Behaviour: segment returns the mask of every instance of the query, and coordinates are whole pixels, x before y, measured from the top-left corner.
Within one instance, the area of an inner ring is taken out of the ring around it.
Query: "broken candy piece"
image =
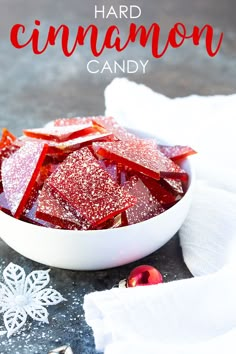
[[[184,194],[184,192],[182,182],[181,180],[170,178],[162,178],[160,182],[164,187],[164,188],[168,189],[168,190],[176,195],[180,195]]]
[[[31,208],[26,210],[27,211],[23,214],[21,216],[20,220],[36,225],[45,227],[50,228],[56,228],[60,229],[61,228],[59,225],[55,225],[46,221],[43,220],[36,217],[37,203],[37,201],[35,201]]]
[[[39,186],[36,181],[34,186],[31,191],[30,195],[25,206],[20,218],[20,220],[25,221],[29,223],[31,223],[35,225],[54,228],[55,226],[43,220],[36,218],[37,201],[39,193]]]
[[[188,178],[187,173],[183,170],[171,160],[169,159],[157,149],[157,144],[152,140],[137,139],[128,140],[115,142],[95,143],[92,145],[94,150],[97,155],[110,159],[127,166],[137,171],[147,175],[153,178],[158,180],[162,177],[168,177],[177,178],[185,180]]]
[[[72,139],[74,139],[80,136],[93,132],[92,126],[93,128],[92,122],[85,124],[67,126],[61,127],[62,126],[56,127],[48,127],[32,129],[28,129],[23,131],[25,135],[29,137],[39,139],[43,139],[58,142],[63,142]]]
[[[41,168],[37,178],[37,182],[40,187],[42,187],[46,181],[49,176],[55,171],[58,165],[59,164],[49,163],[48,164],[44,164]]]
[[[3,190],[2,181],[2,173],[1,168],[3,160],[10,157],[10,156],[19,148],[13,145],[8,145],[1,148],[0,149],[0,192],[4,191]]]
[[[43,139],[39,139],[28,137],[24,137],[20,140],[17,141],[17,145],[20,147],[24,146],[25,142],[44,143],[48,145],[48,149],[47,154],[50,155],[64,154],[62,155],[67,154],[76,150],[83,146],[88,145],[95,141],[100,141],[109,140],[109,141],[113,140],[113,134],[109,132],[103,133],[97,131],[88,134],[84,136],[81,136],[77,138],[68,140],[64,142],[60,142],[50,141]]]
[[[170,159],[174,161],[181,159],[183,159],[189,156],[198,153],[190,147],[186,146],[179,146],[181,145],[172,146],[158,145],[158,147],[162,153]]]
[[[151,193],[158,201],[160,203],[164,206],[173,204],[181,198],[181,196],[174,193],[172,193],[163,186],[161,184],[161,180],[159,181],[153,179],[147,176],[143,175],[140,174],[139,177],[149,190]]]
[[[75,210],[72,211],[72,207],[69,206],[67,202],[62,199],[59,194],[53,191],[49,185],[46,182],[39,196],[36,214],[36,217],[44,220],[49,222],[62,228],[84,230],[89,229],[91,225]]]
[[[78,149],[83,146],[90,144],[95,141],[100,141],[113,139],[113,137],[112,133],[107,132],[107,133],[94,132],[84,136],[76,138],[76,139],[69,140],[66,142],[59,143],[56,145],[54,145],[57,150],[58,151],[69,152],[73,152],[73,151]],[[51,143],[49,149],[49,151],[51,147]]]
[[[115,135],[117,139],[121,140],[125,140],[135,138],[136,140],[136,136],[135,136],[127,131],[127,130],[118,124],[113,117],[110,117],[98,116],[92,118],[94,123],[99,125],[106,129],[106,130],[111,132]]]
[[[8,204],[12,213],[15,218],[19,218],[23,211],[30,194],[32,187],[33,187],[47,151],[47,145],[40,143],[35,144],[31,142],[27,142],[23,147],[18,150],[7,159],[4,159],[2,165],[2,182],[5,195]]]
[[[122,186],[123,186],[125,182],[129,180],[132,176],[137,174],[137,173],[128,167],[123,165],[119,163],[118,162],[117,167],[118,183]]]
[[[0,142],[0,193],[2,190],[2,186],[1,167],[3,159],[7,158],[14,152],[19,149],[11,144],[16,140],[16,137],[5,128],[3,128],[2,131],[2,136]]]
[[[98,225],[91,229],[95,230],[110,229],[118,228],[122,226],[123,226],[122,221],[122,214],[119,214],[114,217],[110,219],[109,219],[102,223]]]
[[[0,141],[0,149],[1,149],[7,146],[12,144],[16,139],[16,137],[5,128],[3,128],[2,131],[2,137]]]
[[[68,202],[68,204],[79,212],[93,227],[98,224],[101,223],[134,205],[136,201],[135,197],[131,196],[116,183],[112,179],[108,173],[101,168],[98,162],[92,154],[89,149],[85,147],[69,155],[66,159],[48,179],[47,182],[54,191],[58,192],[63,199]]]
[[[137,202],[136,205],[126,210],[126,216],[128,224],[129,225],[141,222],[149,219],[160,214],[165,211],[165,210],[157,200],[150,192],[149,190],[144,184],[138,177],[132,177],[129,181],[125,183],[124,188],[126,191],[137,198]]]

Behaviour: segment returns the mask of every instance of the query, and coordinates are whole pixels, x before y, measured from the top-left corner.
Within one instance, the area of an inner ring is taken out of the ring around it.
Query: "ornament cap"
[[[66,346],[63,346],[53,349],[48,352],[48,354],[73,354],[73,352],[70,346],[64,345]]]
[[[127,286],[127,279],[123,279],[119,282],[118,287],[121,288],[126,288]]]

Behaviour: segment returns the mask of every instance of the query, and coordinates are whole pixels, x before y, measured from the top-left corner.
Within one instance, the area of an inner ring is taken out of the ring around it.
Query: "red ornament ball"
[[[133,269],[129,275],[127,279],[127,283],[126,286],[129,287],[143,286],[150,285],[158,284],[163,282],[163,278],[160,272],[155,268],[151,266],[147,265],[142,265]]]

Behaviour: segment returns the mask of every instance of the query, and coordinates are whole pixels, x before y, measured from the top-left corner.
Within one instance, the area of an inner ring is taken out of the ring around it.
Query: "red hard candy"
[[[162,206],[158,201],[151,193],[149,189],[144,184],[141,179],[134,175],[129,181],[125,183],[123,188],[131,195],[135,196],[137,200],[136,204],[132,207],[126,210],[126,216],[128,224],[129,225],[144,221],[149,219],[160,214],[166,210]]]
[[[113,133],[116,138],[120,140],[125,140],[135,138],[135,136],[127,131],[126,129],[118,124],[113,117],[112,117],[96,116],[98,117],[93,117],[93,120],[94,124],[97,124],[105,129],[110,132]]]
[[[181,146],[179,145],[173,146],[159,145],[159,148],[162,153],[170,159],[174,161],[175,161],[186,158],[188,156],[196,154],[197,152],[190,147],[188,146]]]
[[[89,149],[85,147],[69,155],[62,163],[52,175],[48,178],[47,182],[54,192],[58,193],[64,201],[80,213],[87,221],[93,227],[104,222],[136,204],[136,198],[130,195],[116,183],[106,171],[101,168],[98,162]]]
[[[187,180],[188,177],[186,172],[184,171],[177,165],[158,150],[156,142],[152,140],[138,139],[131,139],[127,140],[115,142],[93,143],[93,148],[96,154],[101,157],[113,160],[118,163],[120,163],[136,171],[158,180],[162,177],[177,178],[183,180]]]
[[[93,126],[91,121],[90,123],[84,124],[67,126],[61,127],[62,126],[56,127],[48,127],[31,129],[27,129],[23,130],[24,134],[28,137],[39,139],[43,139],[51,141],[60,142],[58,143],[63,142],[83,136],[92,132],[93,132]]]
[[[15,218],[19,218],[21,215],[29,198],[32,189],[35,183],[41,167],[47,152],[47,146],[42,143],[35,144],[31,142],[27,142],[23,147],[18,150],[8,158],[3,160],[2,165],[2,182],[6,200],[8,204],[11,211]]]

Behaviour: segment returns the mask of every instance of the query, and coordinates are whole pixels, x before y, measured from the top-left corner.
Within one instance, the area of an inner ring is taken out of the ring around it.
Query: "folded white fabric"
[[[193,275],[201,277],[153,286],[130,289],[117,289],[89,294],[85,298],[84,305],[86,320],[93,328],[97,350],[103,351],[107,354],[141,354],[196,354],[222,354],[223,349],[227,354],[236,353],[236,199],[236,151],[235,114],[236,95],[203,97],[193,96],[182,98],[170,99],[154,92],[145,86],[136,84],[125,79],[115,79],[105,90],[106,114],[114,116],[120,123],[128,127],[142,130],[156,135],[170,143],[188,144],[199,152],[196,164],[198,182],[190,212],[180,231],[180,238],[185,262]]]
[[[214,274],[206,276],[145,287],[122,289],[116,289],[90,294],[85,297],[84,307],[87,321],[93,329],[95,338],[96,348],[110,354],[118,353],[127,354],[151,353],[170,354],[190,354],[197,353],[197,349],[201,349],[200,353],[207,353],[222,354],[218,346],[226,338],[230,338],[235,351],[227,351],[227,354],[236,352],[236,308],[235,304],[236,294],[236,268],[228,267]],[[205,343],[207,350],[203,351]]]

